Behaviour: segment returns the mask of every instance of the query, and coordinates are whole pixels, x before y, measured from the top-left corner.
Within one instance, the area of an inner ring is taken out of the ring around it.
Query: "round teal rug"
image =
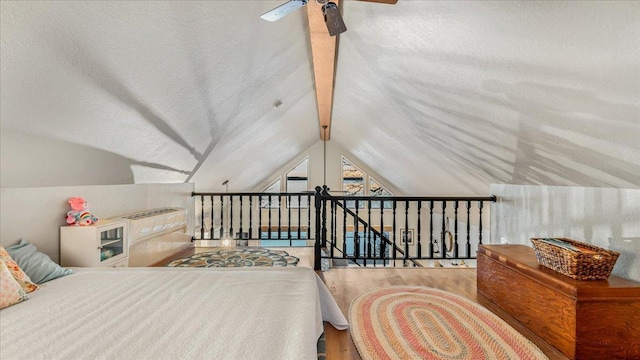
[[[236,248],[223,248],[214,251],[198,253],[186,258],[179,259],[171,261],[167,266],[170,267],[277,267],[296,266],[299,261],[297,257],[291,256],[285,251],[274,250],[258,247],[238,247]]]

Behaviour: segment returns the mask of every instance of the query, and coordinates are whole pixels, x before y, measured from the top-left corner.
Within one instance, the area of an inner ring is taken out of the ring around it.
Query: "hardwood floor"
[[[326,272],[316,271],[327,286],[345,316],[348,316],[349,306],[358,295],[370,289],[393,285],[407,285],[432,287],[452,292],[478,302],[476,288],[476,268],[333,268]],[[325,322],[326,356],[328,360],[357,360],[361,359],[352,341],[349,331],[338,331],[329,324]],[[497,314],[518,331],[533,342],[552,360],[564,360],[568,358],[528,330],[521,324],[498,308],[489,307],[490,310]],[[306,266],[312,264],[310,251],[304,249],[282,248],[292,255],[300,258],[300,266]],[[190,248],[158,262],[153,266],[163,266],[172,260],[189,256],[197,252],[207,251],[209,248]]]
[[[318,272],[319,276],[323,279],[344,314],[348,317],[349,305],[359,294],[371,289],[393,285],[407,285],[432,287],[448,291],[469,298],[477,303],[476,286],[476,268],[470,268],[367,268],[333,268],[326,272]],[[338,331],[325,322],[326,352],[328,360],[357,360],[361,359],[352,341],[348,331]],[[496,308],[489,309],[496,313],[522,334],[533,342],[552,360],[564,360],[566,357],[530,331],[507,314]]]
[[[475,300],[475,269],[444,269],[404,268],[395,269],[391,268],[333,268],[327,272],[318,273],[329,289],[345,316],[348,316],[350,302],[360,294],[371,289],[393,285],[409,285],[433,287],[449,291]],[[361,359],[352,341],[348,331],[337,331],[330,325],[325,323],[325,334],[327,359]]]

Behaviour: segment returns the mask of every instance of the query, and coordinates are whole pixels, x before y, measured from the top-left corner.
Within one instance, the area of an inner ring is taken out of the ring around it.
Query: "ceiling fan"
[[[339,9],[335,3],[327,0],[316,0],[317,3],[322,5],[322,11],[324,15],[324,19],[330,35],[334,36],[346,31],[346,26],[343,21]],[[261,18],[268,21],[276,21],[282,18],[307,4],[309,0],[289,0],[289,1],[281,5],[262,15]],[[397,3],[397,0],[358,0],[363,1],[379,3],[393,4]]]

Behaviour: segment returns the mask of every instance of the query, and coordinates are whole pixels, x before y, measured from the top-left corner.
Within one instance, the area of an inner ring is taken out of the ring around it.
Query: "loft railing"
[[[316,264],[319,258],[335,259],[340,258],[347,259],[360,266],[399,266],[422,266],[432,260],[456,260],[475,259],[476,248],[489,236],[488,229],[487,203],[496,201],[495,196],[481,197],[471,197],[359,196],[332,195],[327,189],[316,187],[316,211],[320,222],[316,229]],[[328,249],[328,253],[323,254],[321,249]]]
[[[348,196],[331,194],[327,188],[316,187],[315,193],[220,193],[194,192],[196,211],[196,230],[193,240],[208,241],[222,245],[222,240],[229,239],[237,245],[261,245],[268,241],[273,246],[314,246],[314,267],[320,269],[323,260],[357,266],[422,266],[444,259],[455,261],[475,258],[476,249],[488,236],[489,217],[486,204],[496,200],[495,196],[482,197]]]
[[[359,217],[358,213],[359,205],[362,200],[349,197],[347,201],[339,202],[334,199],[330,200],[323,199],[323,201],[330,201],[330,213],[331,223],[329,227],[332,230],[329,235],[322,239],[322,248],[326,248],[329,243],[329,259],[336,259],[335,250],[342,254],[342,258],[347,259],[360,266],[366,266],[372,262],[373,266],[378,266],[378,259],[382,266],[386,266],[387,262],[388,249],[393,248],[392,254],[399,254],[404,257],[407,251],[402,249],[391,241],[388,236],[371,225],[372,221],[371,214],[371,202],[368,203],[368,213],[367,220]],[[352,223],[357,224],[358,230],[353,232],[353,251],[350,253],[347,248],[348,241],[341,241],[342,247],[338,248],[338,219],[338,208],[342,209],[342,239],[348,239],[347,232],[347,219],[350,219]],[[354,211],[345,206],[348,201],[352,201],[356,210]],[[405,259],[413,264],[411,265],[420,267],[423,265],[409,258]],[[359,229],[362,227],[365,235],[361,237]],[[327,207],[323,204],[323,213]],[[327,191],[323,195],[330,196]],[[384,216],[380,218],[383,220]]]
[[[221,240],[225,237],[242,244],[241,240],[289,240],[289,247],[292,240],[313,240],[309,236],[315,234],[310,232],[312,219],[315,218],[314,208],[309,206],[312,202],[314,194],[309,192],[291,193],[249,193],[245,192],[229,193],[195,192],[191,194],[196,199],[196,229],[193,240]],[[282,246],[287,246],[287,241],[283,241]]]

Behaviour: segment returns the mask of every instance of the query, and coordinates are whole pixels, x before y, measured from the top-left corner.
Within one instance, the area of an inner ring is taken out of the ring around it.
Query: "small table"
[[[590,281],[575,280],[538,264],[532,248],[524,245],[483,245],[478,248],[477,265],[477,280],[478,300],[482,303],[491,302],[513,317],[534,333],[572,359],[640,359],[640,283],[611,275],[608,280]]]

